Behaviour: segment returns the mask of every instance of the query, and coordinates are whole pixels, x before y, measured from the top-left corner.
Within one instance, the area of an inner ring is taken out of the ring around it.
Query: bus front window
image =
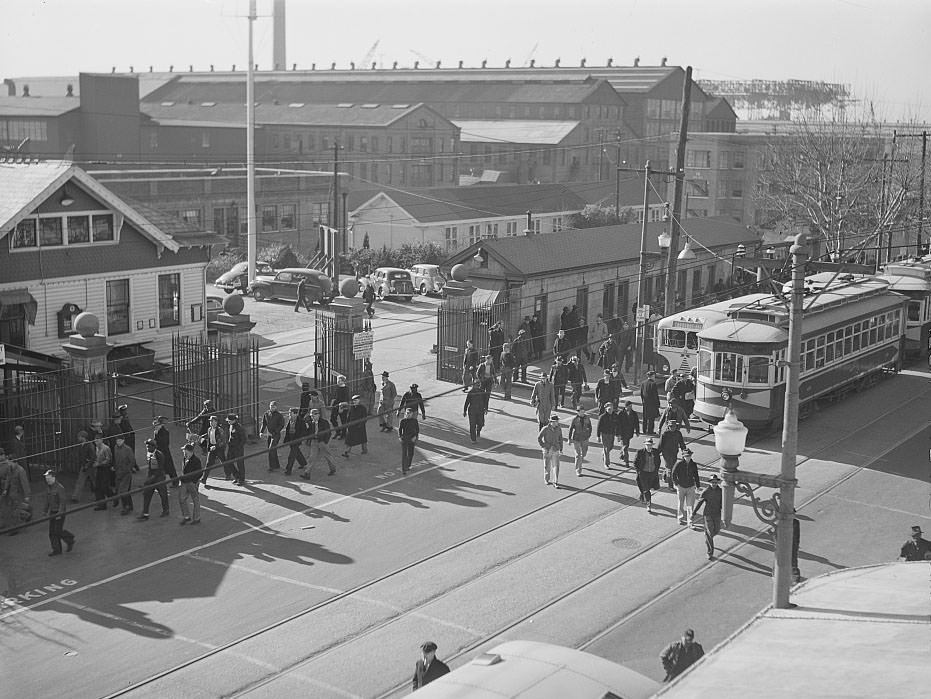
[[[686,347],[693,350],[697,349],[698,345],[698,340],[697,333],[693,332],[688,332],[686,336]]]
[[[664,330],[664,339],[666,347],[678,348],[682,348],[686,346],[686,333],[681,330]]]

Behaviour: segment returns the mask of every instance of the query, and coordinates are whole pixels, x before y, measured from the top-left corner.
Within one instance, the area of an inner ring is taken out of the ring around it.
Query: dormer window
[[[47,214],[37,215],[24,219],[18,223],[10,239],[11,250],[76,246],[100,243],[111,243],[115,241],[114,215],[110,213],[84,213],[77,215]]]

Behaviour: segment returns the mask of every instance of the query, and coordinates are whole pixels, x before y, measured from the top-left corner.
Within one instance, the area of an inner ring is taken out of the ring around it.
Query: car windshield
[[[388,272],[388,278],[394,280],[409,280],[409,274],[406,272]]]

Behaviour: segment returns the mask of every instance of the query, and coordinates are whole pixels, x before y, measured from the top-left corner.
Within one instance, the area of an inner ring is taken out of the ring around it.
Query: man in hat
[[[679,428],[679,423],[675,421],[671,421],[666,425],[666,429],[661,432],[658,448],[663,458],[665,473],[664,478],[670,488],[674,487],[671,477],[671,473],[681,451],[686,448],[686,444]]]
[[[617,417],[619,427],[618,436],[620,440],[624,465],[629,467],[629,451],[630,443],[634,435],[640,436],[640,424],[638,415],[633,408],[632,401],[626,400],[623,409],[618,412]]]
[[[332,428],[328,421],[322,419],[319,408],[312,408],[306,423],[307,442],[310,448],[310,467],[322,461],[326,462],[329,476],[335,475],[336,471],[335,464],[331,456],[328,445],[332,432]],[[309,469],[305,468],[305,463],[297,442],[297,453],[301,464],[300,475],[304,480],[309,480]],[[289,467],[286,473],[290,473],[290,468],[294,463],[289,455]]]
[[[589,441],[593,430],[591,420],[586,413],[584,406],[579,403],[576,407],[576,415],[571,422],[568,435],[568,439],[572,444],[575,454],[575,471],[577,476],[582,476],[582,465],[587,454]]]
[[[647,511],[652,514],[652,490],[660,488],[659,478],[660,460],[660,452],[654,449],[654,440],[648,437],[644,443],[644,447],[637,451],[634,462],[634,466],[637,473],[637,484],[640,491],[640,501],[647,503]]]
[[[402,473],[406,474],[410,470],[414,454],[415,447],[419,437],[419,425],[413,407],[409,406],[405,408],[404,416],[400,421],[398,429],[398,436],[401,444],[402,466]]]
[[[261,426],[260,433],[266,437],[268,451],[267,455],[268,461],[268,469],[270,472],[280,469],[280,463],[277,448],[281,438],[281,432],[284,427],[284,418],[279,411],[277,401],[270,401],[268,410],[263,415]]]
[[[55,472],[50,469],[43,473],[47,486],[46,504],[44,514],[49,517],[49,539],[53,550],[47,555],[52,556],[62,555],[61,543],[64,539],[68,553],[73,549],[76,538],[72,533],[64,529],[64,525],[67,508],[67,498],[64,488],[57,480]]]
[[[503,400],[511,400],[513,377],[516,365],[513,353],[511,347],[511,343],[505,342],[502,346],[502,352],[499,358],[500,372],[500,383],[503,393]]]
[[[299,414],[302,418],[306,416],[309,410],[312,393],[310,385],[308,382],[302,382],[301,387],[301,391],[299,399]]]
[[[563,362],[567,362],[569,353],[571,349],[571,341],[566,335],[566,331],[560,328],[554,341],[553,350],[554,359],[559,358]]]
[[[669,644],[660,655],[660,659],[666,674],[664,682],[668,682],[683,672],[703,656],[704,652],[701,644],[694,642],[694,631],[690,627],[684,631],[682,639]]]
[[[377,410],[379,417],[380,431],[389,432],[393,431],[394,407],[395,401],[397,397],[397,390],[395,385],[389,378],[389,372],[383,371],[381,375],[382,384],[379,393]]]
[[[202,483],[205,489],[210,489],[208,482],[209,473],[212,467],[226,461],[227,435],[226,430],[221,426],[217,415],[213,414],[208,417],[208,428],[200,439],[202,449],[206,455],[206,467],[201,478]],[[224,470],[229,471],[229,467],[224,464]]]
[[[347,458],[350,456],[352,448],[357,445],[361,446],[361,454],[367,454],[367,434],[366,425],[368,413],[364,405],[361,404],[361,395],[357,394],[351,397],[351,402],[348,411],[346,423],[345,449],[343,456]]]
[[[178,492],[179,504],[182,514],[181,525],[200,523],[200,512],[198,482],[202,465],[200,459],[194,454],[194,445],[189,443],[182,446],[182,474],[180,478],[180,487]],[[191,503],[192,511],[188,510]]]
[[[130,422],[128,415],[128,405],[124,404],[117,407],[120,417],[120,421],[119,425],[125,437],[125,442],[131,449],[135,450],[135,437],[134,430]],[[114,445],[110,444],[111,450]]]
[[[295,460],[299,465],[299,470],[303,471],[307,465],[307,461],[301,449],[301,445],[307,434],[307,426],[297,407],[291,407],[289,411],[289,418],[284,427],[284,440],[289,449],[289,453],[286,462],[285,475],[291,475]],[[313,418],[315,422],[320,421],[320,411],[316,408],[312,408],[308,417]]]
[[[681,458],[676,461],[671,472],[671,479],[678,494],[678,509],[677,514],[679,524],[692,527],[691,513],[695,505],[696,488],[700,486],[700,479],[697,465],[692,458],[693,454],[689,448],[685,447],[681,452]]]
[[[559,488],[558,479],[561,453],[563,449],[564,442],[558,415],[552,414],[549,419],[548,424],[541,429],[538,435],[538,443],[542,450],[543,456],[545,481],[547,485],[551,484],[557,489]]]
[[[157,449],[165,456],[165,467],[166,473],[172,480],[173,487],[179,487],[180,483],[177,472],[170,449],[170,433],[166,426],[167,418],[163,416],[159,416],[154,418],[152,423],[154,431],[153,437],[156,441]]]
[[[348,404],[352,395],[347,385],[345,376],[341,375],[337,377],[337,385],[332,388],[329,404],[330,408],[330,421],[333,428],[338,428],[340,424],[339,415],[341,408],[340,406],[344,403]],[[344,435],[344,430],[338,429],[336,436],[342,438]]]
[[[372,362],[368,359],[363,360],[363,368],[361,380],[358,384],[358,391],[362,397],[362,403],[366,408],[369,415],[375,413],[375,399],[378,389],[375,381]]]
[[[131,493],[132,487],[132,475],[137,469],[136,458],[135,454],[125,442],[125,438],[119,435],[116,439],[116,445],[113,451],[113,462],[116,484],[116,492],[122,504],[121,515],[126,515],[133,511],[134,505]]]
[[[467,339],[462,362],[462,376],[463,392],[469,391],[476,376],[476,372],[480,361],[478,352],[475,347],[472,339]]]
[[[598,404],[598,409],[599,415],[604,413],[607,405],[610,404],[616,408],[618,397],[615,384],[610,369],[606,368],[604,371],[604,376],[598,380],[595,389],[595,398]]]
[[[517,337],[512,344],[511,350],[514,360],[514,366],[512,380],[515,382],[520,381],[526,384],[527,380],[527,368],[528,362],[532,353],[532,344],[525,328],[518,329]]]
[[[244,450],[247,439],[245,428],[241,425],[238,414],[228,414],[227,419],[227,460],[232,463],[228,464],[235,485],[246,486]]]
[[[489,340],[489,354],[492,358],[496,372],[501,370],[500,359],[503,350],[503,346],[505,335],[502,324],[498,321],[492,325],[488,332]]]
[[[911,537],[902,547],[900,553],[900,560],[909,561],[916,561],[931,560],[931,543],[922,537],[923,533],[921,527],[916,525],[911,527],[912,532]]]
[[[692,520],[704,505],[704,529],[708,560],[712,560],[715,552],[714,537],[721,530],[721,521],[723,494],[720,485],[720,478],[715,474],[709,478],[709,486],[703,490],[699,499],[692,510]]]
[[[425,404],[423,396],[419,392],[418,384],[412,383],[408,391],[403,395],[399,404],[398,411],[399,417],[403,416],[407,408],[411,408],[415,416],[419,411],[422,419],[426,419],[425,410]]]
[[[210,424],[210,417],[218,414],[211,399],[203,400],[202,410],[193,418],[186,423],[188,433],[202,437],[207,434]],[[201,439],[203,455],[209,454],[203,445],[203,439]]]
[[[427,684],[450,672],[449,667],[435,656],[437,645],[433,641],[428,641],[421,644],[422,657],[417,661],[413,678],[413,691],[421,688]]]
[[[480,380],[475,379],[472,384],[466,396],[463,407],[463,417],[468,417],[470,437],[472,444],[476,443],[484,426],[485,420],[485,415],[488,409],[488,403]]]
[[[549,376],[551,383],[552,381],[554,391],[555,407],[564,407],[565,399],[565,392],[568,379],[568,369],[565,358],[557,356],[551,368]]]
[[[607,402],[604,406],[604,412],[600,415],[597,425],[597,437],[603,448],[603,462],[605,467],[611,469],[611,463],[610,456],[615,444],[615,440],[619,430],[619,424],[618,417],[614,411],[614,406],[613,402]],[[625,450],[625,464],[627,458]]]
[[[136,519],[142,521],[149,519],[149,509],[154,492],[158,492],[162,508],[161,517],[169,516],[169,504],[166,483],[166,476],[164,468],[164,455],[157,448],[155,440],[150,438],[145,443],[146,451],[147,477],[143,484],[145,488],[143,492],[143,511]]]
[[[587,381],[586,371],[578,356],[573,356],[570,360],[567,373],[568,383],[571,388],[571,403],[573,409],[577,409],[581,404],[582,391]]]
[[[94,475],[96,456],[95,440],[89,437],[89,433],[83,430],[77,433],[78,441],[78,447],[79,473],[72,492],[71,501],[73,504],[79,502],[80,495],[87,481],[90,480],[92,488],[96,491],[96,486]],[[102,431],[94,434],[102,435]]]
[[[640,394],[642,402],[642,420],[643,422],[642,433],[650,435],[654,434],[654,429],[655,421],[660,415],[660,402],[658,385],[655,380],[655,371],[649,371],[646,380],[640,385]]]

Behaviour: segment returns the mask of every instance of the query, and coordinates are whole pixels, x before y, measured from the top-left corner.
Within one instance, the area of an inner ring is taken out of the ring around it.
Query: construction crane
[[[523,68],[529,66],[530,62],[533,58],[538,48],[539,43],[535,43],[531,50],[527,56],[523,64]]]
[[[411,53],[417,57],[422,61],[428,66],[432,66],[435,62],[429,57],[413,49],[409,49],[410,53]]]
[[[378,47],[381,39],[377,39],[372,45],[368,51],[363,58],[359,61],[359,65],[364,68],[368,66],[370,62],[373,58]]]

